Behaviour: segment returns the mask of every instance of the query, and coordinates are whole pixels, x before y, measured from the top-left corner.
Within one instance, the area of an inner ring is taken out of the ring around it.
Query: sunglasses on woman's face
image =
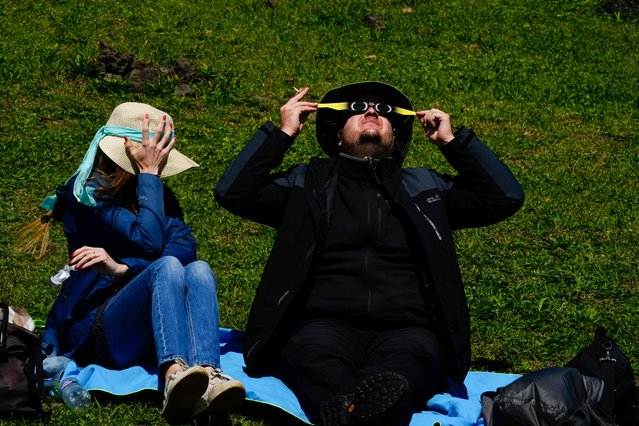
[[[317,108],[327,108],[340,111],[349,111],[358,114],[366,112],[372,106],[378,114],[383,115],[394,113],[402,115],[417,115],[414,111],[381,103],[361,101],[357,101],[355,102],[320,103],[319,103]]]

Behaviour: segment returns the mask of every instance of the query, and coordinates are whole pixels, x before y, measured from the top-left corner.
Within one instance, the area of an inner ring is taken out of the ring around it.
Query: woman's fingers
[[[171,132],[167,129],[166,115],[163,115],[159,121],[153,136],[153,142],[157,145],[163,146],[166,142]],[[172,127],[172,123],[170,126]]]
[[[105,260],[107,256],[106,252],[103,248],[84,246],[74,252],[71,259],[68,263],[76,267],[76,269],[83,269],[90,266],[94,265]]]
[[[176,142],[176,138],[175,136],[167,143],[166,144],[163,149],[166,153],[167,158],[170,151],[171,151]]]
[[[129,156],[137,166],[139,173],[147,173],[160,175],[166,163],[169,154],[175,143],[175,137],[173,137],[173,123],[167,123],[167,115],[162,116],[153,133],[153,137],[149,139],[149,114],[145,114],[143,122],[142,135],[142,144],[136,147],[126,136],[124,142],[126,151]]]
[[[152,138],[149,137],[150,133],[149,129],[150,125],[150,117],[147,112],[144,116],[142,131],[142,145],[146,146],[159,144],[161,145],[166,142],[171,132],[170,131],[166,132],[165,131],[167,127],[167,116],[165,115],[162,116],[157,125]],[[171,131],[173,125],[169,124]]]
[[[123,263],[119,263],[110,256],[104,248],[98,247],[83,246],[72,253],[69,263],[71,265],[76,269],[82,269],[91,268],[99,273],[108,275],[119,276],[125,275],[129,271],[129,267]]]
[[[147,112],[144,117],[142,129],[142,144],[143,146],[147,146],[149,142],[149,115]]]

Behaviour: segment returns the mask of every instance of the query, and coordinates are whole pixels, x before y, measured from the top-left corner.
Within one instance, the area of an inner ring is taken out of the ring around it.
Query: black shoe
[[[322,404],[320,415],[323,426],[337,426],[362,424],[372,422],[392,414],[400,405],[408,390],[408,382],[402,375],[392,372],[381,372],[366,377],[361,380],[352,392],[337,397]]]

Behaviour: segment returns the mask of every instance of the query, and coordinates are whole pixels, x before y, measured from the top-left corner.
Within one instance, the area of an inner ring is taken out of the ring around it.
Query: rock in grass
[[[364,18],[364,22],[365,24],[373,29],[379,30],[380,29],[385,29],[385,24],[379,17],[372,13],[368,13]]]
[[[133,69],[134,55],[130,54],[122,54],[110,46],[106,41],[102,40],[99,44],[101,51],[98,60],[103,70],[106,74],[115,75],[123,77],[127,76]]]
[[[160,80],[161,72],[160,68],[151,63],[135,58],[133,65],[133,70],[128,74],[127,79],[128,83],[134,91],[142,91],[150,84],[159,84]]]
[[[196,94],[195,90],[190,87],[189,85],[185,84],[181,84],[174,90],[173,94],[177,96],[185,96],[194,97]]]
[[[187,83],[199,81],[199,76],[196,68],[189,59],[182,57],[178,58],[172,67],[161,67],[150,61],[145,61],[136,57],[131,54],[125,54],[118,51],[109,45],[106,41],[102,40],[100,44],[101,53],[99,57],[99,62],[105,74],[113,77],[126,79],[130,88],[134,91],[140,92],[145,90],[148,85],[156,85],[161,83],[161,76],[166,75],[179,78],[180,85],[174,91],[175,95],[190,96],[194,96],[195,92]]]
[[[173,67],[173,71],[177,76],[182,83],[192,82],[196,82],[200,79],[196,68],[190,60],[183,57],[179,57],[176,61],[175,65]]]

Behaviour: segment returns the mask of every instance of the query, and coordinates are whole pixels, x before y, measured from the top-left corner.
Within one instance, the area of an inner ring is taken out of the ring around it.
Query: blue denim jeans
[[[167,256],[155,261],[123,287],[105,306],[103,317],[104,331],[115,367],[124,368],[136,365],[162,364],[179,358],[189,366],[200,365],[220,366],[219,335],[219,314],[216,292],[216,280],[208,264],[202,261],[196,261],[184,266],[175,257]]]

